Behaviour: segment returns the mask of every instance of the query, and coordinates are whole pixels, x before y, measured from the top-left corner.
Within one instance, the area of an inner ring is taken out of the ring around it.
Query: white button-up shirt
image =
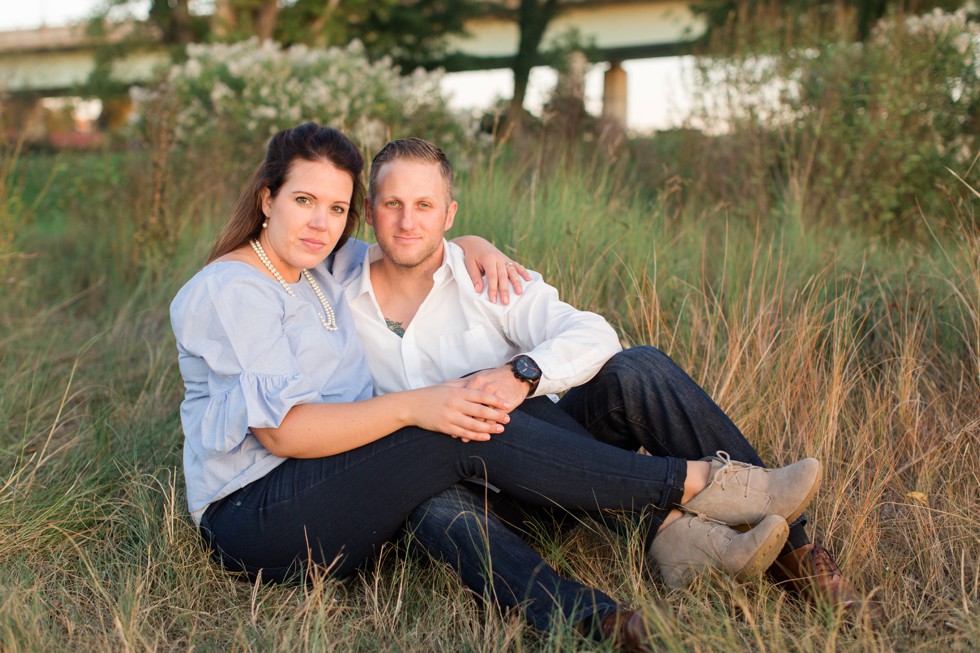
[[[401,338],[388,328],[374,293],[370,276],[370,264],[383,255],[376,244],[366,250],[349,242],[338,254],[333,268],[335,276],[346,286],[346,297],[364,348],[377,393],[381,394],[427,386],[458,378],[472,372],[501,366],[520,353],[528,354],[543,371],[535,396],[560,392],[590,380],[610,357],[621,349],[616,333],[600,315],[579,310],[560,300],[556,289],[544,282],[539,274],[533,272],[521,295],[512,294],[508,305],[490,303],[486,288],[478,295],[466,270],[462,250],[453,243],[444,242],[444,260],[433,276],[434,284]]]

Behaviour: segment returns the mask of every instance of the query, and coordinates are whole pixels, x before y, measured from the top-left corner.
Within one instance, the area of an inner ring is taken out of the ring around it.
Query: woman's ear
[[[263,213],[268,218],[271,212],[271,206],[272,198],[271,193],[268,187],[265,187],[260,190],[260,202]]]

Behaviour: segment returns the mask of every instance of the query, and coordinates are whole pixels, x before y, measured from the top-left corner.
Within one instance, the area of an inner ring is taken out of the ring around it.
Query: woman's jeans
[[[517,409],[575,432],[587,428],[591,436],[622,449],[635,450],[641,447],[653,455],[695,460],[714,455],[719,449],[728,452],[732,459],[762,466],[759,456],[731,420],[691,378],[666,355],[653,347],[638,347],[616,354],[590,382],[568,391],[556,406],[546,399],[532,399]],[[571,622],[606,613],[617,605],[608,596],[575,582],[563,579],[526,543],[494,514],[501,513],[512,523],[522,520],[517,500],[489,495],[490,502],[462,485],[439,494],[417,508],[408,520],[413,543],[456,570],[471,591],[506,608],[519,607],[536,628],[547,631],[558,617]],[[792,525],[787,550],[809,543],[802,517]],[[652,538],[666,513],[652,510],[648,537]]]
[[[315,459],[289,459],[261,479],[209,506],[201,520],[201,532],[225,567],[276,582],[302,573],[308,562],[327,567],[334,577],[349,577],[385,543],[399,535],[409,514],[429,498],[466,479],[483,479],[513,498],[530,504],[557,505],[576,510],[642,512],[652,506],[664,514],[682,498],[687,463],[673,458],[643,456],[601,443],[582,431],[572,432],[523,412],[514,412],[504,432],[485,442],[466,442],[418,428],[405,428],[372,443],[338,455]]]

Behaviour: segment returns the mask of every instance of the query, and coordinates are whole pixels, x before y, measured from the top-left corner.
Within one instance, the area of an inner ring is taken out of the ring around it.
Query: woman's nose
[[[325,230],[328,224],[329,217],[326,209],[322,210],[318,209],[314,211],[310,221],[310,228],[317,230]]]

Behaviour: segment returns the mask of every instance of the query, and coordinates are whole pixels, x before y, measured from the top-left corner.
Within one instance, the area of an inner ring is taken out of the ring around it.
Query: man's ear
[[[365,198],[364,203],[364,215],[365,223],[372,227],[373,227],[373,215],[371,199],[369,198]]]
[[[447,209],[447,213],[445,223],[444,231],[448,231],[452,226],[454,222],[454,218],[458,208],[458,205],[456,201],[452,201],[449,205]]]

